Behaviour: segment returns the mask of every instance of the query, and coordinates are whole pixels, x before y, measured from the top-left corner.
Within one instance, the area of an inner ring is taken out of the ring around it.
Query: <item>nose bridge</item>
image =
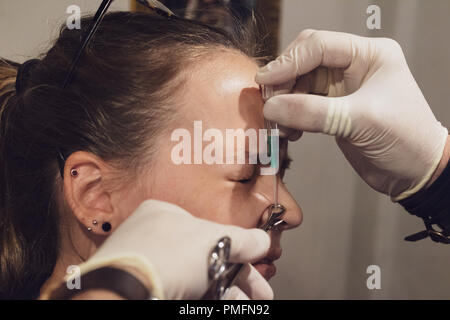
[[[292,196],[287,189],[284,183],[282,182],[280,177],[277,177],[278,181],[278,203],[284,206],[286,210],[282,218],[286,223],[285,227],[288,229],[294,228],[300,225],[302,221],[302,212],[300,207]],[[260,193],[264,194],[267,199],[269,205],[274,203],[274,179],[273,175],[267,175],[265,176],[260,176],[256,187],[258,188]]]

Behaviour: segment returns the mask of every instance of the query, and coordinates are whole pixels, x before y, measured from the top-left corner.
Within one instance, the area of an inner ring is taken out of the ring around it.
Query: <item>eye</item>
[[[252,182],[253,179],[251,178],[247,178],[249,179],[243,179],[236,181],[243,184],[250,184],[248,183]]]
[[[246,170],[240,172],[240,174],[234,181],[239,183],[242,184],[248,184],[252,183],[257,173],[256,167],[255,165],[251,165],[251,167],[247,167]]]

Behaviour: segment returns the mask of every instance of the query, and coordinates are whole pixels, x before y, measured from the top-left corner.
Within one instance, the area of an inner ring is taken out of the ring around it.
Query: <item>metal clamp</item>
[[[224,237],[218,240],[216,245],[211,251],[209,259],[208,276],[210,281],[210,285],[207,291],[202,298],[204,300],[220,300],[235,280],[244,265],[242,264],[233,264],[229,262],[231,243],[231,239],[228,237]],[[285,221],[281,218],[286,210],[284,206],[280,204],[272,204],[264,210],[268,210],[269,217],[265,223],[259,228],[267,232]]]
[[[445,233],[443,232],[445,231],[439,231],[433,228],[433,224],[430,219],[422,218],[424,222],[426,228],[427,229],[411,235],[404,238],[404,240],[414,242],[421,240],[425,238],[430,237],[432,241],[440,243],[449,244],[450,244],[450,236]]]
[[[268,231],[272,229],[274,227],[284,222],[283,218],[282,220],[281,218],[284,213],[286,210],[284,206],[280,204],[272,204],[268,207],[269,215],[268,220],[259,228],[267,232]]]
[[[208,300],[219,300],[225,293],[228,287],[227,284],[227,278],[225,275],[230,266],[229,260],[231,243],[231,239],[227,237],[220,238],[216,244],[211,251],[209,259],[208,276],[211,283],[206,293],[201,299]]]

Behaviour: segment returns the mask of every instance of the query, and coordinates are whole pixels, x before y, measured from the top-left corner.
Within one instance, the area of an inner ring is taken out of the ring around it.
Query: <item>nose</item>
[[[299,205],[287,189],[285,184],[282,182],[280,177],[278,177],[278,203],[284,206],[286,210],[282,218],[285,223],[280,226],[283,230],[292,229],[298,227],[301,223],[303,218],[303,214],[300,206]]]
[[[278,181],[278,204],[281,204],[286,210],[281,218],[285,221],[277,227],[281,230],[286,230],[296,228],[301,224],[303,216],[302,211],[300,207],[296,201],[289,192],[279,176],[277,177]],[[265,195],[266,201],[270,204],[275,203],[274,194],[274,180],[273,176],[268,175],[266,176],[260,176],[258,186],[259,191]],[[262,218],[264,222],[268,219],[267,211],[266,213]]]

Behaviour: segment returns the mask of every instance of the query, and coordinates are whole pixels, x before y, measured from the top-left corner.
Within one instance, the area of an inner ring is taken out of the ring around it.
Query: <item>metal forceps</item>
[[[228,237],[223,237],[218,242],[211,252],[209,264],[208,275],[211,283],[207,291],[202,298],[204,300],[220,300],[227,290],[233,283],[244,265],[242,264],[233,264],[228,262],[230,253],[231,239]],[[282,217],[286,209],[282,204],[272,204],[266,208],[267,209],[269,216],[266,222],[260,226],[261,229],[267,232],[274,227],[279,225],[284,222]]]

